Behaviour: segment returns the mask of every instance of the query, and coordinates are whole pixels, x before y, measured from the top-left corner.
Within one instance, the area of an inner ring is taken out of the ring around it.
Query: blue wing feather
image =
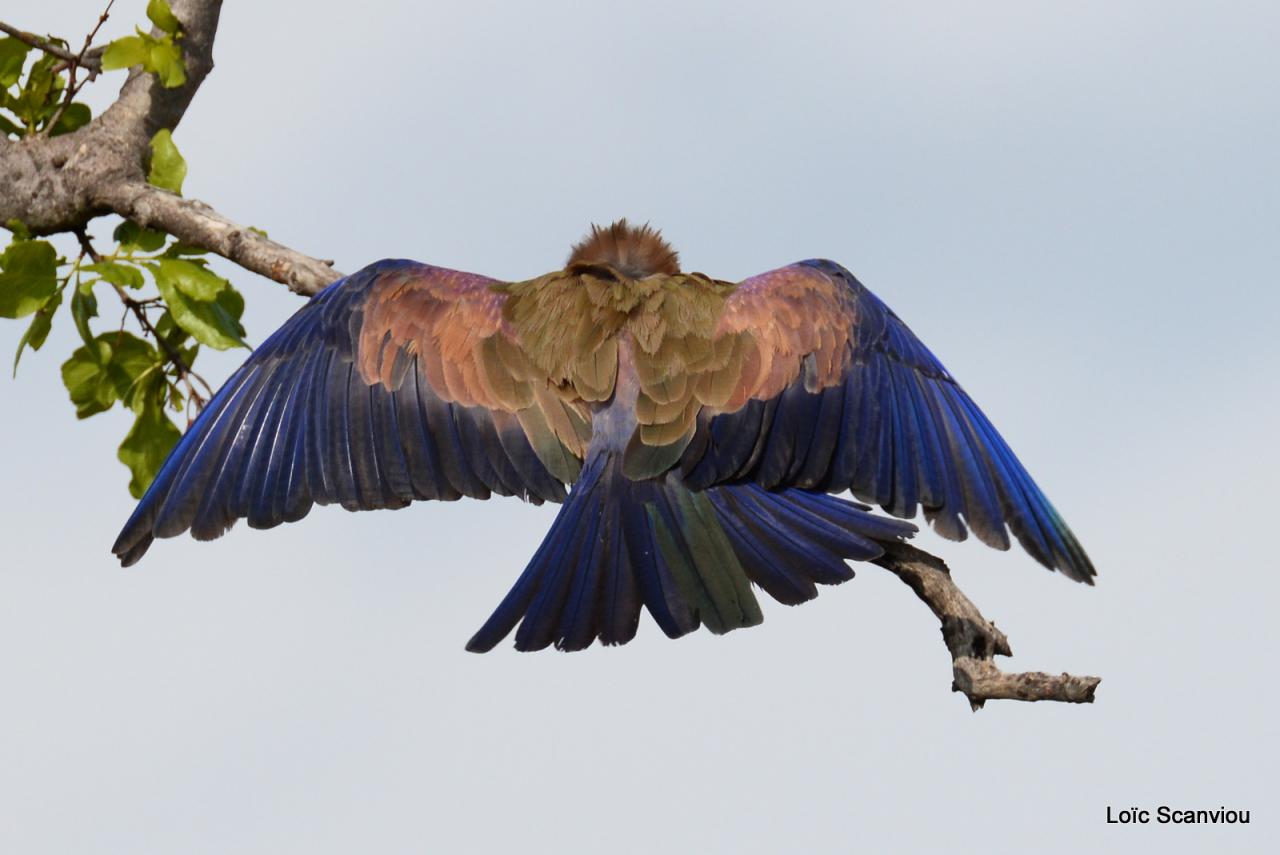
[[[126,565],[138,560],[156,537],[170,537],[189,530],[198,538],[218,537],[242,517],[260,529],[303,518],[314,504],[338,503],[351,510],[399,507],[415,499],[519,495],[532,502],[564,501],[564,485],[545,469],[513,417],[444,400],[432,390],[419,370],[417,357],[397,348],[390,372],[394,388],[366,379],[354,364],[365,304],[385,273],[413,266],[426,277],[434,268],[394,261],[375,264],[321,292],[264,342],[218,392],[171,453],[112,548]]]
[[[854,318],[843,357],[846,368],[837,382],[817,392],[806,391],[806,353],[798,353],[797,377],[784,391],[766,400],[750,400],[741,409],[704,418],[679,465],[686,482],[697,490],[727,483],[753,482],[767,489],[816,488],[832,492],[847,490],[897,516],[912,517],[920,506],[938,533],[961,540],[971,531],[991,547],[1009,548],[1008,531],[1040,562],[1077,580],[1089,581],[1096,573],[1083,548],[984,414],[954,380],[939,360],[880,299],[833,261],[812,260],[755,278],[742,299],[754,300],[755,317],[769,317],[770,281],[784,285],[798,277],[823,277],[817,283]],[[813,324],[832,322],[815,308]]]

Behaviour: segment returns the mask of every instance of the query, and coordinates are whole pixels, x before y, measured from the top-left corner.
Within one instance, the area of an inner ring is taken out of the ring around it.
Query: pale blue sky
[[[627,216],[661,226],[691,268],[733,279],[812,255],[839,259],[904,317],[982,405],[1080,536],[1100,570],[1094,590],[1046,572],[1025,555],[921,536],[1014,644],[1010,667],[1103,675],[1094,707],[994,704],[975,716],[949,688],[949,663],[933,618],[903,585],[873,566],[801,608],[766,603],[762,628],[669,642],[646,620],[633,645],[578,654],[465,654],[463,644],[513,582],[555,513],[511,500],[419,505],[392,515],[319,509],[302,523],[263,533],[240,527],[218,542],[163,541],[138,568],[118,569],[108,547],[132,506],[114,450],[126,427],[119,413],[76,424],[57,372],[75,337],[66,323],[0,392],[7,489],[0,493],[0,851],[29,853],[536,852],[825,852],[959,849],[1262,851],[1274,798],[1277,561],[1270,504],[1280,472],[1276,449],[1280,244],[1280,11],[1268,2],[644,3],[368,3],[294,17],[288,4],[227,3],[212,74],[174,138],[191,163],[186,192],[348,271],[383,256],[404,256],[508,278],[554,269],[589,222]],[[1253,809],[1253,826],[1211,829],[1107,827],[1107,804]],[[301,303],[278,286],[226,266],[249,299],[249,336],[259,342]],[[67,0],[2,13],[12,24],[82,37],[100,4]],[[143,18],[142,0],[121,0],[107,28],[118,35]],[[225,377],[240,355],[207,359],[208,377]],[[1,324],[0,354],[12,352],[22,328]],[[97,84],[96,104],[113,97],[119,75]]]

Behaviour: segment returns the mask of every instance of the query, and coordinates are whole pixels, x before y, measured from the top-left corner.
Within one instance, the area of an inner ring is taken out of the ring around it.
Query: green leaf
[[[187,332],[177,325],[173,319],[171,312],[166,310],[154,324],[157,335],[172,347],[178,348],[185,343],[189,336]],[[191,361],[184,360],[188,366],[192,365]]]
[[[179,354],[184,364],[188,366],[193,366],[199,354],[200,346],[197,342],[189,346],[179,349]]]
[[[195,300],[206,301],[214,300],[222,290],[230,287],[229,282],[206,268],[202,264],[183,259],[161,258],[155,266],[158,271],[155,275],[168,279],[179,291]]]
[[[118,459],[130,469],[131,477],[129,489],[133,498],[141,498],[154,479],[164,461],[181,436],[179,430],[165,414],[163,407],[163,386],[159,385],[160,391],[140,395],[135,422],[118,449]],[[164,378],[157,376],[162,385]]]
[[[3,115],[0,115],[0,133],[7,135],[13,135],[19,137],[25,136],[26,133],[25,129],[16,124]],[[0,92],[0,97],[7,93]]]
[[[13,366],[13,373],[16,377],[19,362],[25,349],[28,347],[37,352],[44,344],[51,330],[53,317],[62,300],[62,295],[60,291],[54,294],[44,306],[36,312],[31,323],[20,340],[15,356]]]
[[[82,270],[99,274],[101,278],[112,284],[135,289],[143,287],[145,281],[142,272],[134,266],[114,261],[103,261],[81,266]]]
[[[110,43],[103,54],[103,69],[108,70],[133,67],[141,64],[146,72],[156,74],[164,88],[172,88],[182,85],[186,80],[185,68],[181,48],[176,44],[172,33],[157,38],[139,29],[136,35],[123,37]]]
[[[28,71],[26,80],[16,98],[6,97],[5,106],[13,111],[26,127],[28,131],[34,130],[56,110],[56,106],[64,80],[61,74],[55,74],[54,69],[57,58],[50,54],[42,54],[31,66]]]
[[[129,388],[140,375],[153,367],[163,365],[164,359],[150,343],[131,334],[119,331],[113,331],[99,335],[99,340],[107,340],[112,344],[113,350],[111,365],[122,399]]]
[[[164,362],[157,351],[147,342],[126,332],[110,332],[101,334],[75,350],[62,367],[62,379],[76,408],[77,417],[83,419],[108,409],[117,401],[127,397],[141,376]]]
[[[171,36],[156,41],[150,46],[148,60],[144,66],[147,70],[156,73],[164,88],[173,88],[183,85],[186,80],[185,68],[181,48],[172,41]]]
[[[50,131],[50,136],[56,136],[74,131],[90,122],[92,117],[92,113],[89,107],[82,103],[76,102],[69,105],[58,120],[57,124]]]
[[[178,257],[186,255],[198,256],[207,254],[209,250],[199,247],[187,244],[180,241],[176,241],[166,249],[165,254],[168,257]]]
[[[170,34],[176,34],[180,28],[180,23],[174,15],[167,0],[150,0],[146,10],[146,15],[156,27]]]
[[[229,283],[224,291],[220,292],[215,300],[229,316],[238,322],[242,318],[245,304],[243,296],[233,287]],[[240,327],[242,336],[244,327]]]
[[[199,293],[207,293],[207,283],[185,280],[173,275],[172,265],[180,264],[197,267],[189,262],[163,258],[159,263],[146,265],[151,271],[161,294],[176,324],[201,343],[220,350],[247,346],[243,340],[244,331],[235,312],[237,301],[242,305],[242,298],[223,280],[219,280],[224,290],[216,293],[219,299],[203,300],[190,296],[183,288]],[[236,297],[222,297],[227,292],[233,293]]]
[[[27,54],[31,49],[29,45],[15,38],[0,38],[0,89],[7,89],[20,79]]]
[[[144,252],[154,252],[163,247],[168,237],[166,233],[141,227],[133,221],[126,220],[116,227],[113,233],[113,237],[125,250],[138,250]]]
[[[61,367],[61,373],[64,384],[68,391],[78,418],[85,418],[108,409],[117,398],[105,367],[110,361],[112,350],[109,344],[95,342],[92,347],[83,346],[74,351]]]
[[[146,63],[150,55],[149,39],[141,35],[123,37],[113,41],[108,44],[102,56],[102,70],[112,70],[131,67]]]
[[[72,290],[70,309],[75,326],[82,339],[86,344],[90,344],[94,338],[89,325],[89,320],[98,316],[98,306],[96,298],[93,294],[91,289],[87,290],[81,286]]]
[[[13,241],[0,257],[0,310],[0,317],[15,318],[26,316],[36,311],[47,302],[57,288],[57,255],[52,245],[43,240]]]
[[[162,129],[153,136],[150,145],[152,154],[148,181],[152,184],[180,195],[183,182],[187,174],[187,165],[172,139],[170,130]]]
[[[113,231],[113,239],[123,245],[132,245],[142,231],[141,226],[130,220],[123,220]]]

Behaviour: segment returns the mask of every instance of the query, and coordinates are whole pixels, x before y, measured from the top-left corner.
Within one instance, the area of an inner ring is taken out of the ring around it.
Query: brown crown
[[[648,225],[632,226],[624,217],[607,227],[592,226],[590,234],[572,248],[567,265],[586,264],[604,264],[629,277],[638,279],[657,273],[672,275],[680,272],[678,254],[661,236],[660,232]]]

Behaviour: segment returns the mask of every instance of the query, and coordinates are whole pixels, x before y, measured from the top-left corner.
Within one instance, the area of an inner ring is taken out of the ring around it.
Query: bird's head
[[[655,274],[673,275],[680,272],[677,252],[664,240],[659,232],[648,225],[634,226],[623,218],[606,227],[593,225],[589,234],[572,248],[567,265],[606,265],[632,279],[640,279]]]

